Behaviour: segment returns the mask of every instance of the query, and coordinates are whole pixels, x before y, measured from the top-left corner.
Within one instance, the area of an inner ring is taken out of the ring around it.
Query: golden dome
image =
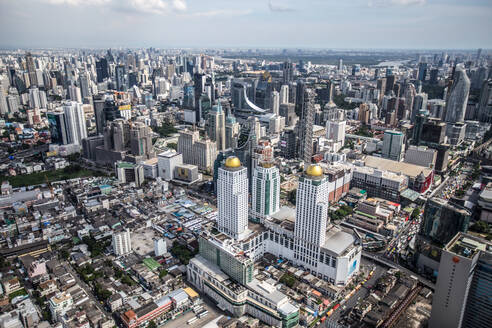
[[[313,164],[307,168],[306,173],[307,175],[315,177],[322,176],[323,174],[323,170],[319,165]]]
[[[241,162],[240,161],[237,157],[233,156],[231,156],[227,158],[225,162],[225,166],[228,168],[237,168],[241,166]]]

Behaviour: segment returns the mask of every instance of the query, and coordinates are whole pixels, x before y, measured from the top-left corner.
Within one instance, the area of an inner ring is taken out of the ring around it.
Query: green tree
[[[169,143],[168,142],[167,147],[171,149],[177,150],[177,146],[178,147],[176,143]]]
[[[147,328],[157,328],[157,325],[154,320],[152,320],[148,323]]]

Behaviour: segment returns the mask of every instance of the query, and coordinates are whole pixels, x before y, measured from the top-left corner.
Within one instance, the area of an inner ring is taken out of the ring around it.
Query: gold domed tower
[[[226,159],[225,164],[225,168],[237,168],[241,167],[241,163],[239,159],[237,157],[233,156],[230,156]]]
[[[309,165],[305,172],[306,175],[311,178],[318,178],[323,176],[323,170],[320,165],[314,164],[310,164],[312,165]]]

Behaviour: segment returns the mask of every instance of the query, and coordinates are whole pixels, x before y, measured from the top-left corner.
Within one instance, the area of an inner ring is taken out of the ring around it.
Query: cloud
[[[274,2],[270,0],[268,4],[270,11],[275,12],[290,12],[295,11],[295,9],[283,3]]]
[[[224,16],[242,16],[250,14],[253,12],[251,9],[240,10],[224,9],[220,9],[218,10],[214,10],[199,12],[195,12],[189,13],[189,16],[200,17]]]
[[[175,11],[176,12],[185,12],[187,9],[187,5],[186,0],[41,0],[53,5],[83,6],[107,6],[117,10],[129,13],[144,13],[162,15]]]
[[[371,7],[379,7],[398,6],[406,6],[421,5],[425,5],[427,2],[427,0],[369,0],[368,2],[368,6]]]

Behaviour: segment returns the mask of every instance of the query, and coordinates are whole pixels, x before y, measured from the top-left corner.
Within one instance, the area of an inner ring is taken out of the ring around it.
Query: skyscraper
[[[384,133],[383,146],[382,153],[382,157],[397,161],[401,161],[403,159],[404,149],[404,136],[402,132],[393,130],[386,130]]]
[[[336,149],[334,149],[335,152],[342,148],[344,146],[345,134],[346,121],[342,121],[328,120],[326,124],[326,138],[332,140],[334,144],[335,146],[336,144]]]
[[[417,75],[418,80],[422,81],[426,81],[425,80],[427,73],[427,63],[425,62],[420,62],[418,68],[418,77]]]
[[[319,260],[320,247],[325,244],[326,232],[328,221],[328,179],[323,175],[323,171],[321,167],[313,164],[308,167],[304,174],[299,180],[296,198],[296,218],[294,232],[295,243],[294,258],[306,267],[316,272],[317,265]]]
[[[79,83],[82,99],[84,99],[91,96],[91,93],[89,85],[89,77],[87,73],[85,72],[84,72],[79,75]]]
[[[313,154],[313,125],[315,108],[314,105],[315,93],[313,90],[305,88],[302,106],[301,119],[298,131],[299,135],[300,142],[299,155],[302,160],[306,163],[311,163],[311,159]]]
[[[238,122],[236,120],[234,116],[230,115],[226,117],[225,134],[225,145],[226,149],[235,148],[237,143],[237,139],[239,135],[240,131],[240,126]]]
[[[243,239],[246,235],[248,231],[248,182],[247,169],[241,165],[240,160],[236,157],[232,157],[227,158],[223,167],[219,168],[218,172],[217,187],[217,205],[218,209],[217,224],[218,230],[237,240]]]
[[[478,120],[481,122],[492,123],[492,79],[484,81],[481,88],[479,105],[478,114]]]
[[[413,107],[414,101],[416,95],[416,91],[415,86],[411,83],[409,83],[406,88],[405,93],[405,113],[404,117],[406,118],[410,118],[412,122],[413,122],[415,118],[416,112],[413,111]]]
[[[100,83],[104,81],[104,79],[109,78],[108,63],[106,58],[102,58],[98,61],[96,61],[96,68],[97,82]]]
[[[125,66],[123,65],[117,65],[115,69],[116,87],[118,91],[126,91],[127,87],[127,85],[125,79]]]
[[[446,112],[445,121],[452,124],[464,122],[464,120],[470,87],[470,81],[465,71],[461,65],[457,65],[455,70],[452,84],[448,92],[446,103]]]
[[[253,171],[252,184],[251,213],[253,218],[261,221],[263,219],[279,211],[280,195],[280,177],[278,168],[270,161],[261,161]]]
[[[444,248],[440,260],[437,283],[433,297],[431,317],[429,323],[429,328],[480,328],[490,327],[492,320],[492,302],[491,298],[492,292],[492,244],[485,240],[468,234],[458,233]]]
[[[280,91],[280,104],[284,104],[289,103],[289,86],[286,84],[285,84],[281,86]]]
[[[222,151],[226,148],[225,125],[225,114],[220,103],[214,105],[209,113],[208,124],[208,134],[211,140],[216,142],[218,151]]]
[[[286,84],[293,81],[294,73],[294,68],[292,62],[288,61],[287,61],[283,63],[283,83]]]
[[[80,103],[74,102],[67,102],[63,107],[65,118],[66,129],[68,138],[68,143],[81,145],[81,140],[87,137],[87,130],[85,117],[84,112]]]
[[[270,106],[272,113],[278,116],[279,114],[280,99],[280,95],[279,92],[275,91],[273,91],[271,92],[270,101]]]
[[[36,71],[36,67],[31,53],[27,51],[26,56],[26,63],[29,79],[31,87],[32,86],[36,86],[38,85]]]

